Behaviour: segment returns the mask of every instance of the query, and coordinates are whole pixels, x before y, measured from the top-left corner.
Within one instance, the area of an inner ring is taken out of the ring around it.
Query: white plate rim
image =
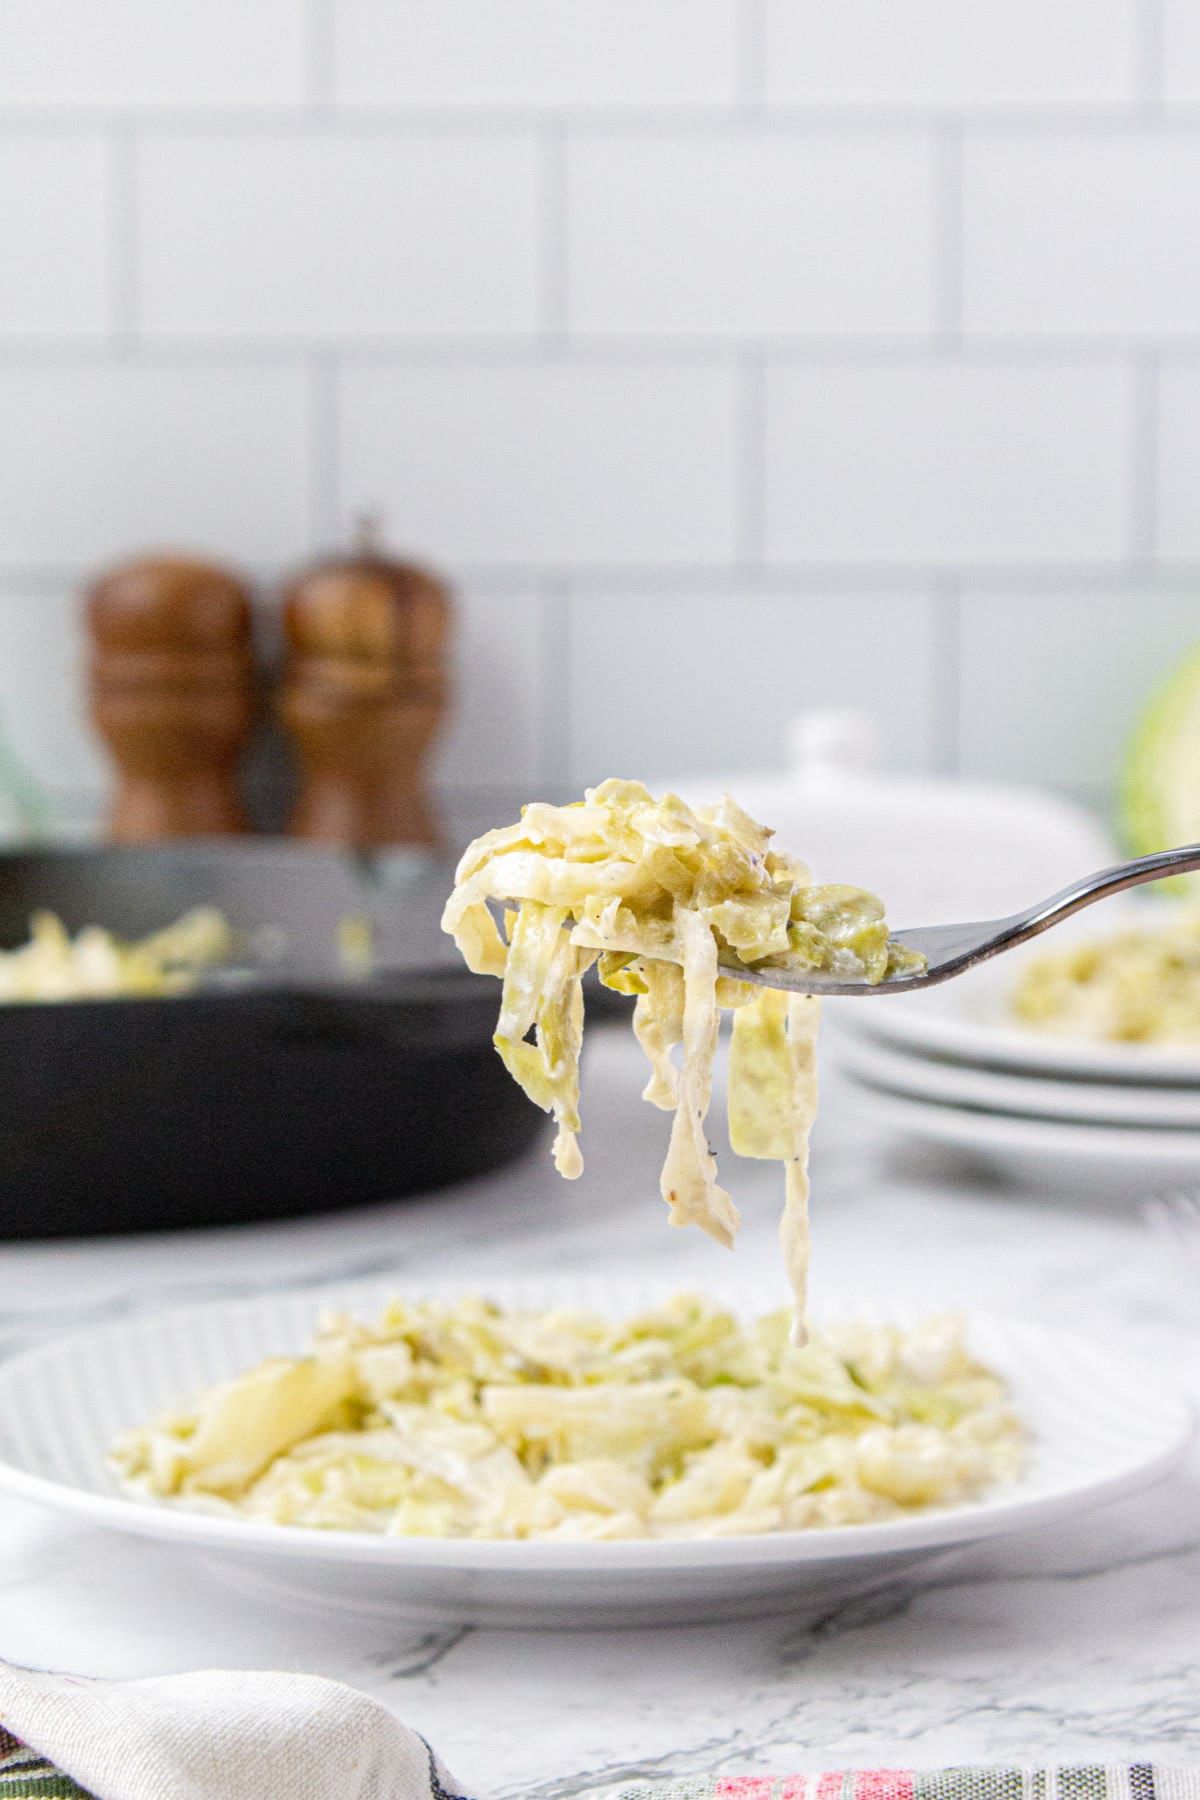
[[[1185,1394],[1161,1387],[1154,1391],[1164,1413],[1163,1438],[1153,1454],[1077,1487],[1021,1496],[1019,1483],[998,1488],[978,1502],[897,1521],[805,1531],[689,1539],[619,1540],[612,1542],[433,1539],[324,1531],[219,1517],[129,1497],[118,1490],[99,1494],[21,1467],[0,1452],[0,1492],[121,1532],[229,1554],[233,1557],[372,1564],[395,1574],[468,1570],[535,1577],[541,1571],[620,1579],[636,1572],[833,1563],[953,1547],[1076,1514],[1137,1491],[1167,1473],[1184,1454],[1196,1429],[1196,1409]],[[0,1363],[0,1416],[9,1389],[29,1371],[84,1354],[139,1333],[291,1302],[311,1305],[313,1316],[324,1305],[365,1309],[403,1290],[440,1298],[471,1291],[472,1283],[412,1280],[400,1273],[388,1279],[299,1290],[279,1288],[253,1297],[177,1308],[44,1343]],[[1126,1380],[1140,1373],[1075,1333],[978,1312],[969,1314],[969,1329],[985,1339],[990,1332],[1050,1343],[1107,1363]],[[761,1311],[750,1290],[726,1286],[707,1290],[722,1303]],[[549,1285],[498,1280],[473,1285],[500,1299]],[[678,1283],[659,1281],[640,1287],[632,1305],[648,1304],[678,1288]],[[874,1317],[915,1317],[912,1309],[874,1307]]]
[[[1147,1126],[1105,1125],[982,1109],[916,1097],[861,1078],[846,1071],[856,1091],[869,1099],[877,1118],[913,1137],[929,1137],[967,1146],[1050,1156],[1061,1154],[1101,1164],[1117,1156],[1129,1165],[1152,1166],[1156,1163],[1171,1167],[1190,1162],[1200,1174],[1200,1132]]]
[[[840,1066],[858,1080],[903,1096],[999,1114],[1072,1124],[1200,1132],[1200,1091],[1153,1083],[1138,1085],[1016,1071],[919,1054],[895,1041],[863,1033],[839,1033],[833,1053]],[[1189,1107],[1194,1116],[1190,1123],[1186,1116]]]

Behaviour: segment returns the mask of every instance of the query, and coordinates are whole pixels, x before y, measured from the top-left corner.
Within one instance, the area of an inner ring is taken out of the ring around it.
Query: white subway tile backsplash
[[[425,555],[451,563],[536,565],[698,562],[734,554],[736,382],[734,371],[719,367],[658,367],[599,362],[487,364],[412,367],[351,366],[343,374],[340,392],[339,501],[344,517],[368,503],[381,503],[396,533]]]
[[[967,775],[1111,790],[1130,731],[1154,689],[1181,656],[1200,645],[1200,613],[1194,595],[1132,588],[1115,591],[969,592],[963,595],[961,626],[961,763]]]
[[[114,0],[5,0],[0,9],[0,107],[147,107],[297,104],[304,96],[305,0]]]
[[[1164,362],[1158,376],[1156,465],[1158,509],[1156,553],[1167,560],[1200,560],[1200,431],[1200,363]]]
[[[13,590],[0,593],[0,734],[52,803],[55,795],[102,791],[108,778],[104,751],[88,724],[85,673],[85,642],[80,628],[81,596],[79,585],[69,583],[48,591]],[[0,815],[7,811],[0,801]]]
[[[293,556],[308,541],[306,399],[303,370],[235,365],[181,367],[83,364],[0,368],[0,564],[81,565],[149,546],[193,547],[235,559],[263,560]]]
[[[484,815],[496,790],[559,789],[604,775],[768,766],[799,707],[866,703],[884,719],[892,762],[915,767],[961,760],[970,773],[1100,784],[1144,687],[1191,639],[1200,533],[1200,6],[1182,0],[410,0],[4,0],[0,7],[0,715],[49,788],[81,804],[104,787],[103,759],[82,725],[76,592],[60,574],[150,545],[184,545],[263,570],[296,562],[365,506],[380,505],[397,542],[457,573],[456,712],[433,753],[438,786]],[[728,679],[748,645],[761,650],[752,683]],[[612,687],[613,643],[639,643]]]
[[[922,137],[791,135],[739,130],[734,132],[574,137],[569,146],[567,212],[568,326],[583,334],[649,333],[657,336],[912,332],[928,331],[931,323],[933,182],[931,145]]]
[[[1193,0],[1162,0],[1162,42],[1163,96],[1167,101],[1194,104],[1200,101],[1200,10]]]
[[[1119,102],[1132,96],[1135,0],[992,0],[980,5],[955,0],[767,0],[767,96],[774,103],[959,107],[974,104],[1037,103],[1063,104]]]
[[[767,391],[766,541],[768,558],[785,560],[954,563],[1119,560],[1130,549],[1131,501],[1129,486],[1130,380],[1121,368],[1000,361],[770,367]]]
[[[542,698],[547,682],[543,637],[543,601],[536,591],[483,590],[469,583],[455,589],[450,646],[452,679],[449,721],[434,747],[432,764],[435,780],[443,787],[522,789],[541,777]]]
[[[968,333],[1200,335],[1200,136],[1169,130],[1018,137],[967,138],[964,175],[964,326]]]
[[[577,788],[612,775],[669,777],[695,771],[719,774],[782,768],[788,723],[804,709],[849,706],[869,711],[878,719],[889,767],[920,768],[929,764],[934,706],[931,602],[922,593],[757,593],[734,590],[699,592],[595,592],[582,585],[572,595],[569,619],[570,782]],[[619,706],[614,685],[614,645],[637,646],[619,660]]]
[[[500,6],[493,0],[402,0],[338,0],[333,12],[335,89],[339,102],[414,105],[519,106],[724,105],[736,97],[739,0],[569,0],[507,0]]]
[[[184,333],[291,337],[309,334],[529,334],[538,319],[537,149],[528,135],[306,134],[291,131],[267,135],[150,136],[138,160],[140,319],[148,335]]]
[[[109,323],[108,164],[104,141],[98,134],[20,135],[0,139],[0,334],[37,335],[100,335]]]

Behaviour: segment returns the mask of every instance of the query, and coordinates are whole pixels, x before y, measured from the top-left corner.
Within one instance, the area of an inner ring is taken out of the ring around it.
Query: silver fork
[[[1054,895],[1022,911],[998,920],[919,927],[894,932],[894,942],[924,955],[928,964],[923,971],[895,976],[873,984],[862,978],[847,979],[799,969],[727,967],[741,979],[793,992],[818,995],[863,997],[917,992],[957,976],[981,962],[1029,940],[1094,902],[1129,888],[1171,876],[1200,870],[1200,846],[1195,843],[1122,863],[1079,879]]]
[[[1181,1190],[1169,1192],[1148,1200],[1143,1207],[1143,1218],[1176,1265],[1181,1259],[1195,1276],[1200,1277],[1200,1200],[1195,1193]]]

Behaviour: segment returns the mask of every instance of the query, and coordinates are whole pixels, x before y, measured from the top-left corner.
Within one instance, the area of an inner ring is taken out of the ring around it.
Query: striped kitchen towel
[[[0,1800],[215,1800],[466,1800],[423,1740],[368,1695],[336,1681],[284,1671],[209,1671],[125,1681],[94,1680],[25,1669],[0,1661]]]
[[[1147,1763],[1043,1767],[967,1766],[918,1770],[876,1769],[840,1770],[782,1776],[694,1776],[664,1783],[637,1784],[610,1791],[604,1800],[1200,1800],[1200,1769]]]
[[[85,1792],[38,1753],[24,1746],[0,1726],[0,1795],[6,1800],[34,1800],[35,1795],[44,1800],[91,1800]]]
[[[670,1782],[629,1786],[608,1793],[607,1800],[1200,1800],[1200,1770],[1145,1763],[1114,1765],[1077,1765],[1043,1768],[969,1766],[924,1770],[865,1769],[776,1776],[694,1776]],[[446,1785],[444,1772],[422,1742],[405,1731],[404,1738],[421,1747],[414,1762],[394,1770],[400,1784],[385,1789],[359,1786],[359,1777],[369,1773],[359,1756],[349,1755],[343,1772],[314,1782],[300,1745],[287,1769],[287,1794],[343,1800],[350,1794],[385,1792],[393,1800],[469,1800]],[[92,1789],[81,1786],[0,1726],[0,1800],[121,1800],[144,1793],[144,1787],[122,1782],[116,1757],[117,1776]],[[194,1766],[187,1773],[200,1779],[187,1793],[228,1800],[229,1764],[215,1743],[206,1775]],[[260,1794],[282,1794],[278,1762]]]

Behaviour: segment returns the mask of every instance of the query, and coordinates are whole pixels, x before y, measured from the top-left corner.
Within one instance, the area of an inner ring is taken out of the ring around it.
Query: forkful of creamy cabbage
[[[608,780],[570,806],[527,805],[518,823],[478,837],[462,856],[442,920],[471,969],[503,980],[495,1047],[526,1094],[556,1120],[555,1163],[569,1180],[580,1175],[579,1059],[584,1017],[582,978],[594,963],[601,983],[634,999],[633,1027],[652,1070],[643,1098],[674,1115],[660,1185],[673,1226],[696,1225],[730,1248],[738,1225],[738,1210],[719,1181],[706,1130],[721,1009],[734,1013],[728,1081],[729,1137],[735,1154],[783,1162],[786,1194],[781,1237],[802,1339],[809,1255],[807,1157],[817,1098],[815,1044],[820,1002],[816,995],[751,984],[795,971],[874,985],[919,970],[924,958],[892,940],[880,901],[856,887],[814,884],[801,861],[770,848],[771,834],[728,799],[694,810],[673,794],[657,800],[637,781]]]

